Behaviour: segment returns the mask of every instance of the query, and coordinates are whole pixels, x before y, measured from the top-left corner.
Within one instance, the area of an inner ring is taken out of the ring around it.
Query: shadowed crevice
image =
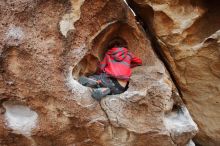
[[[153,21],[154,13],[152,7],[146,4],[145,5],[143,4],[140,5],[132,0],[126,0],[130,8],[135,12],[137,21],[139,21],[150,40],[152,45],[152,47],[162,62],[163,62],[171,77],[173,82],[175,85],[181,97],[182,97],[181,89],[177,80],[176,79],[174,71],[172,69],[171,65],[170,65],[168,60],[164,52],[163,52],[161,47],[156,36],[156,34],[153,27]]]

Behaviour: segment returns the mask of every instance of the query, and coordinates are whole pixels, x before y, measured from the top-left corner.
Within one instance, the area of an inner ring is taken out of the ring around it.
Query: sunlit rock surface
[[[220,2],[216,0],[211,1],[205,0],[148,0],[134,0],[137,4],[134,7],[145,22],[151,22],[149,25],[161,46],[159,49],[162,53],[164,58],[168,63],[170,70],[174,76],[183,96],[183,98],[189,110],[199,127],[199,132],[196,137],[195,140],[198,144],[206,146],[213,146],[220,145],[220,116],[219,112],[220,108],[220,50]],[[153,15],[145,15],[150,11]],[[131,2],[132,0],[127,0]]]
[[[149,39],[143,30],[140,24],[136,22],[134,15],[123,1],[117,0],[59,0],[38,1],[30,0],[16,0],[14,1],[1,1],[0,4],[0,145],[13,146],[130,146],[169,146],[193,144],[191,140],[195,135],[198,129],[178,95],[177,90],[172,81],[165,67],[155,54],[151,46]],[[129,50],[139,57],[143,60],[143,66],[135,68],[133,72],[128,90],[120,95],[108,96],[99,103],[91,98],[91,89],[83,86],[77,82],[77,78],[81,75],[88,75],[95,72],[97,62],[102,59],[109,41],[118,36],[127,41]]]

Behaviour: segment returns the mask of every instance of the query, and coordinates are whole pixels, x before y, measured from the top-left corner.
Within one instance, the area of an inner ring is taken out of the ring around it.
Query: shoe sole
[[[102,92],[97,90],[93,91],[92,96],[93,98],[99,101],[99,99],[100,101],[102,97],[104,97],[110,93],[110,89],[105,90],[107,91]],[[96,91],[97,91],[97,92],[96,93]]]

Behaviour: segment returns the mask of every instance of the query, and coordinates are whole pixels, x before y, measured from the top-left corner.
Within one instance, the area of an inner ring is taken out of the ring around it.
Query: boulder
[[[200,130],[195,139],[198,144],[206,146],[213,146],[220,145],[220,126],[219,122],[220,118],[218,111],[220,110],[220,63],[220,16],[219,1],[197,0],[194,1],[190,0],[159,0],[161,1],[153,0],[128,0],[131,6],[149,29],[151,33],[152,40],[154,40],[157,48],[155,48],[158,53],[164,61],[168,70],[172,75],[182,95],[182,97],[193,118],[197,123]],[[151,15],[147,15],[147,12],[151,12]]]
[[[195,135],[197,131],[197,126],[192,120],[186,108],[179,97],[178,92],[166,68],[154,52],[151,46],[151,42],[141,26],[136,20],[134,15],[124,1],[114,0],[49,0],[45,1],[41,0],[36,1],[32,0],[20,0],[10,1],[0,1],[0,123],[0,145],[17,146],[112,146],[157,146],[161,145],[166,146],[178,145],[183,146],[189,143]],[[107,47],[108,42],[115,37],[122,37],[128,44],[128,49],[143,60],[143,65],[134,69],[130,82],[128,90],[122,94],[109,96],[103,99],[100,103],[91,98],[91,89],[83,86],[77,82],[79,76],[93,74],[97,68],[96,63],[102,59]]]

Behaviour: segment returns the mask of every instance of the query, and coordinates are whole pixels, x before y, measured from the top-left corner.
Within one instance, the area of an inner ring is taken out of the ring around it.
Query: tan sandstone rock
[[[220,116],[219,112],[220,108],[219,104],[220,102],[220,30],[220,3],[216,0],[212,1],[204,0],[159,0],[134,0],[136,3],[136,11],[139,10],[139,14],[145,22],[151,21],[150,29],[154,29],[154,33],[161,47],[159,49],[168,63],[170,70],[174,76],[183,96],[182,96],[189,110],[199,127],[199,132],[195,139],[198,144],[206,146],[215,146],[220,145]],[[151,18],[147,18],[144,12],[150,11],[151,10],[153,14]]]
[[[173,83],[165,67],[155,54],[148,38],[141,27],[136,21],[132,13],[124,1],[116,0],[50,0],[46,1],[40,0],[17,0],[13,1],[7,0],[0,2],[0,145],[13,146],[147,146],[173,146],[178,145],[183,146],[190,143],[197,130],[197,126],[192,120],[186,108],[180,99]],[[91,98],[91,89],[80,85],[77,80],[80,75],[88,75],[93,73],[96,69],[96,63],[102,59],[103,55],[106,50],[106,46],[110,40],[118,36],[127,41],[129,49],[143,60],[143,66],[137,68],[133,70],[133,75],[130,82],[130,87],[127,91],[120,95],[108,96],[99,103]],[[212,64],[212,70],[217,74],[216,68],[219,64]]]

